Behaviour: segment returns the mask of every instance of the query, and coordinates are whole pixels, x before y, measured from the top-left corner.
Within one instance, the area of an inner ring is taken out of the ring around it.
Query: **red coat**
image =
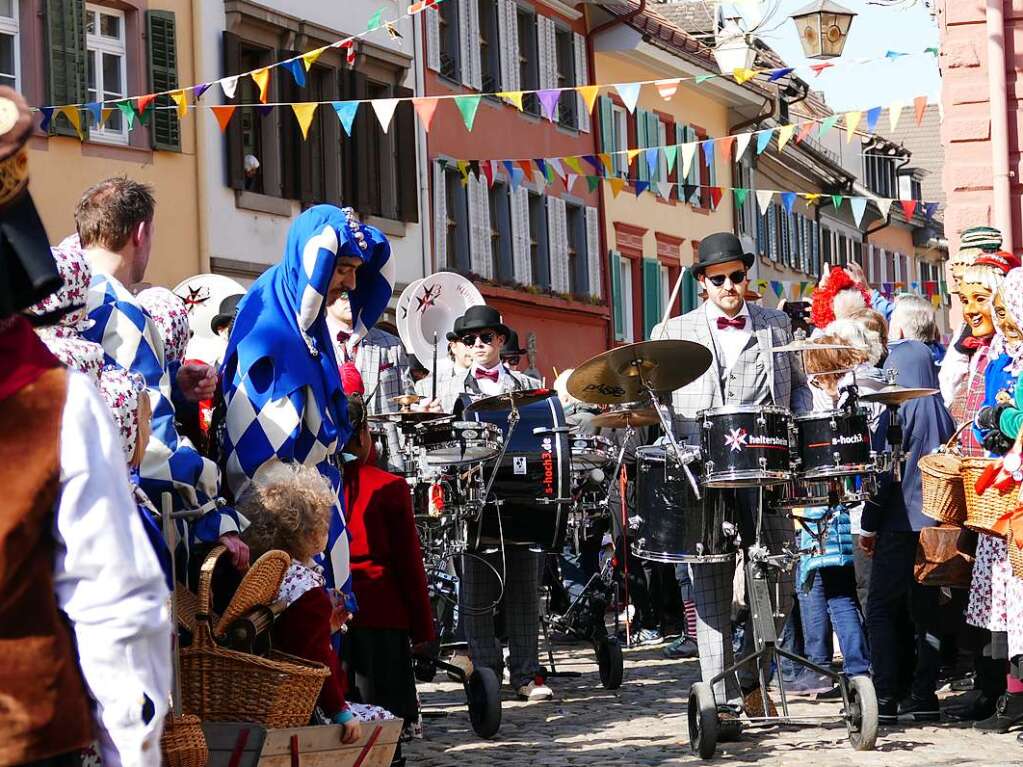
[[[358,608],[352,624],[357,627],[408,630],[414,644],[435,638],[433,618],[427,588],[423,557],[415,525],[408,485],[403,479],[371,465],[349,463],[344,466],[344,488],[347,529],[351,536],[350,549],[352,584]]]

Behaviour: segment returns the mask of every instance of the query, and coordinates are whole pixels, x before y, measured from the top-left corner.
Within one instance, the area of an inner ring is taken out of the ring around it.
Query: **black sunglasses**
[[[738,285],[744,283],[747,278],[747,272],[744,270],[738,270],[726,275],[721,275],[707,276],[707,279],[716,287],[720,287],[724,285],[726,277],[731,281],[733,285]]]
[[[485,344],[492,344],[496,336],[496,333],[489,331],[485,331],[478,334],[469,334],[461,336],[460,341],[467,346],[474,346],[476,341],[477,337]]]

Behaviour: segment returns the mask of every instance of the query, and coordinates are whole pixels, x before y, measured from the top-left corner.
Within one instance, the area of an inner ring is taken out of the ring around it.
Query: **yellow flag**
[[[304,139],[306,139],[311,122],[315,114],[318,103],[295,103],[291,105],[301,130]]]
[[[80,140],[84,140],[84,136],[81,124],[81,116],[78,107],[74,106],[64,106],[58,110],[58,114],[63,114],[75,129],[79,136]]]
[[[613,173],[613,163],[611,155],[608,153],[602,153],[598,155],[599,159],[604,166],[608,174]]]
[[[630,165],[635,158],[642,152],[646,150],[636,149],[627,150],[628,161]]]
[[[733,76],[737,83],[741,85],[750,80],[757,74],[753,69],[747,68],[736,68],[733,72]]]
[[[326,47],[322,47],[318,49],[310,51],[302,55],[302,59],[306,70],[310,70],[313,65],[317,60],[324,50],[326,50]]]
[[[101,119],[100,121],[101,125],[105,125],[108,120],[110,116],[115,110],[112,108],[105,108],[101,110]]]
[[[617,197],[625,187],[626,180],[616,177],[606,179],[611,187],[613,198],[617,198]]]
[[[794,133],[796,126],[791,123],[780,128],[778,132],[778,142],[779,152],[783,150],[785,146],[792,137]]]
[[[588,113],[592,113],[594,106],[595,100],[598,94],[599,86],[595,85],[590,85],[588,86],[581,86],[576,89],[585,102]]]
[[[581,162],[579,157],[575,156],[568,156],[563,158],[562,157],[563,162],[578,175],[586,175],[583,171]]]
[[[177,106],[178,119],[183,119],[187,114],[187,102],[184,90],[179,90],[168,94]]]
[[[811,205],[816,204],[822,195],[818,193],[805,193],[801,196],[806,200],[806,202]]]
[[[260,91],[260,103],[267,104],[269,79],[270,75],[268,68],[265,67],[251,72],[251,77],[256,84]]]
[[[521,112],[523,108],[522,102],[523,98],[523,91],[513,91],[511,92],[502,92],[497,94],[497,96],[511,102]]]
[[[846,143],[850,142],[855,132],[860,121],[861,115],[861,111],[856,111],[852,112],[848,112],[845,117],[846,129]]]

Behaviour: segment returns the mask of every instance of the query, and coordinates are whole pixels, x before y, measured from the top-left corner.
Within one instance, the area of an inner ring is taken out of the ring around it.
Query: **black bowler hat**
[[[739,238],[730,232],[723,232],[711,235],[701,240],[698,251],[698,257],[692,268],[693,277],[698,277],[707,267],[737,260],[742,261],[748,270],[753,264],[755,259],[752,253],[745,252]]]
[[[515,357],[524,355],[528,353],[526,349],[520,348],[519,339],[516,331],[511,330],[501,351],[501,357]]]
[[[511,331],[502,321],[500,313],[494,308],[484,305],[476,305],[468,308],[464,314],[455,320],[453,333],[457,339],[469,332],[490,329],[504,335],[506,339],[511,335]]]
[[[211,320],[211,329],[215,335],[219,330],[231,324],[234,319],[238,304],[243,296],[242,294],[236,294],[223,299],[220,305],[218,314]]]

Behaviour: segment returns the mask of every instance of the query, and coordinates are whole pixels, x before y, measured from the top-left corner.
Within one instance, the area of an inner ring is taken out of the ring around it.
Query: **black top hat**
[[[218,334],[220,329],[232,323],[234,319],[238,304],[243,296],[243,294],[235,294],[223,299],[220,305],[218,314],[211,320],[211,328],[214,334]]]
[[[722,232],[713,234],[701,240],[698,251],[698,257],[692,268],[694,277],[699,276],[707,267],[737,260],[742,261],[747,269],[754,264],[754,254],[745,252],[738,237],[729,232]]]
[[[510,331],[501,353],[501,357],[515,357],[527,354],[527,350],[520,348],[519,339],[516,331],[509,329]]]
[[[510,330],[502,321],[500,313],[494,308],[484,305],[470,306],[462,316],[456,319],[454,325],[454,334],[456,338],[461,338],[466,332],[490,329],[494,330],[508,338],[511,334]]]

